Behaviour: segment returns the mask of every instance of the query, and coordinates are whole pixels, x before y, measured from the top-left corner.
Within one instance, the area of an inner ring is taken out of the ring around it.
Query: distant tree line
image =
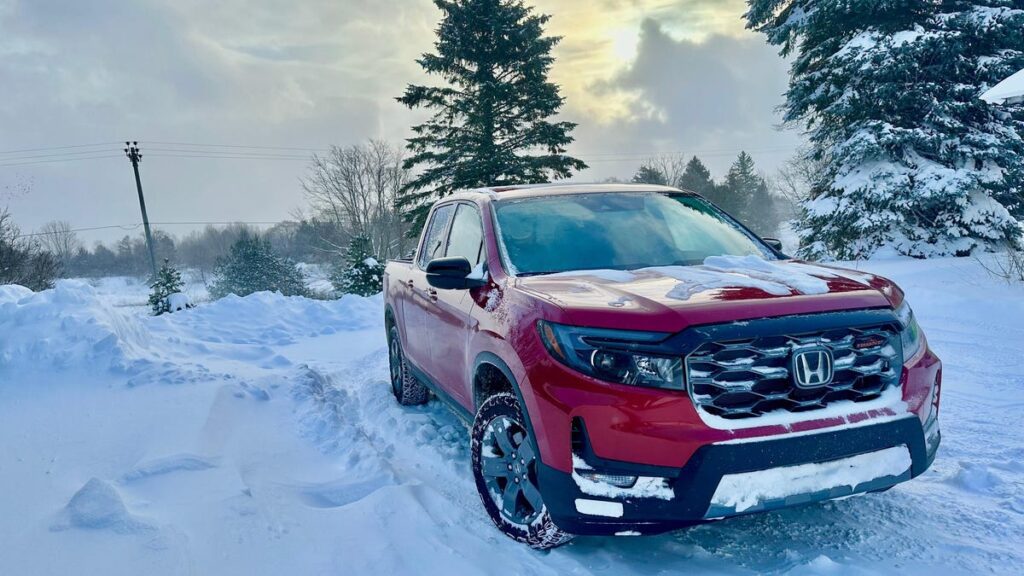
[[[724,179],[716,182],[707,166],[696,155],[688,160],[680,156],[667,156],[652,158],[643,163],[631,179],[635,183],[671,186],[700,194],[720,207],[759,234],[765,236],[773,236],[777,234],[780,224],[795,215],[795,203],[803,192],[803,184],[796,175],[790,172],[783,172],[788,176],[779,178],[785,182],[776,193],[771,181],[757,171],[752,156],[742,151],[730,168]]]

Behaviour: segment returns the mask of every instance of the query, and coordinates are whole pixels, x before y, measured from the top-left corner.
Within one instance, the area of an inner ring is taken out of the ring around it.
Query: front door
[[[404,320],[406,330],[404,346],[406,355],[413,364],[433,377],[435,370],[430,343],[434,336],[431,331],[435,323],[430,317],[436,313],[435,295],[437,291],[428,285],[425,272],[426,264],[431,260],[442,256],[446,246],[448,229],[456,208],[456,204],[447,204],[434,209],[426,225],[424,237],[419,248],[407,282],[408,297],[407,304],[403,306]]]
[[[470,373],[469,340],[476,329],[471,315],[474,305],[472,290],[437,290],[431,324],[427,330],[431,335],[431,354],[434,359],[431,364],[437,371],[432,375],[437,383],[458,402],[472,411],[473,407]],[[451,227],[444,257],[465,257],[474,269],[474,274],[483,274],[484,248],[481,214],[477,206],[470,203],[459,203]]]

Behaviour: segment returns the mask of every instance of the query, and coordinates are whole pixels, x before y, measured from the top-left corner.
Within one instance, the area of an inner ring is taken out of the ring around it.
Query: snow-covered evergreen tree
[[[368,238],[360,236],[356,236],[351,239],[344,265],[335,271],[331,278],[336,290],[341,294],[354,294],[362,296],[370,296],[380,293],[382,289],[384,267],[374,256],[371,251],[371,244]]]
[[[214,273],[215,277],[210,292],[213,297],[220,298],[230,294],[242,296],[261,291],[279,292],[286,296],[307,294],[304,277],[301,271],[291,259],[279,257],[273,250],[269,241],[257,235],[243,231],[236,242],[232,245],[228,255],[220,261]]]
[[[185,284],[179,271],[171,265],[169,259],[165,259],[154,280],[150,286],[151,292],[148,302],[155,316],[172,312],[170,300],[171,295],[181,293]]]
[[[576,124],[548,120],[560,110],[563,100],[556,85],[547,79],[553,60],[550,52],[560,38],[543,35],[549,16],[535,13],[520,0],[433,0],[443,14],[433,54],[425,54],[418,62],[425,72],[444,81],[445,86],[410,85],[398,100],[410,108],[426,108],[434,112],[431,119],[413,128],[414,136],[407,141],[411,155],[406,161],[405,168],[417,168],[418,174],[404,189],[402,203],[414,223],[413,232],[419,232],[427,213],[428,201],[458,190],[490,185],[537,183],[570,176],[573,171],[587,168],[583,162],[564,154]]]
[[[803,254],[812,257],[861,258],[887,249],[914,256],[964,255],[1008,244],[1018,236],[1024,211],[1024,105],[998,107],[979,100],[981,93],[1024,66],[1024,2],[1013,0],[749,0],[748,26],[761,32],[786,55],[794,54],[784,119],[808,127],[815,158],[828,160],[828,165],[803,208],[801,230]]]

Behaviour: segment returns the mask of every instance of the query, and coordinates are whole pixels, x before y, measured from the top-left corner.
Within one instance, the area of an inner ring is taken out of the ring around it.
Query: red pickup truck
[[[727,517],[886,489],[920,474],[930,466],[939,444],[940,360],[932,353],[899,287],[875,275],[789,259],[776,241],[761,238],[698,195],[666,187],[613,184],[488,188],[451,195],[433,206],[413,260],[389,262],[384,278],[392,389],[400,404],[424,404],[433,393],[471,424],[472,470],[484,508],[502,533],[539,549],[559,545],[574,535],[627,535],[650,534]]]

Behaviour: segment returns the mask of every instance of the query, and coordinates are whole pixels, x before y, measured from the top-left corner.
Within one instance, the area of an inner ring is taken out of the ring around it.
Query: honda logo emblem
[[[833,358],[830,350],[822,348],[800,351],[794,354],[792,363],[794,383],[801,388],[814,388],[828,385],[832,380],[834,375]]]

